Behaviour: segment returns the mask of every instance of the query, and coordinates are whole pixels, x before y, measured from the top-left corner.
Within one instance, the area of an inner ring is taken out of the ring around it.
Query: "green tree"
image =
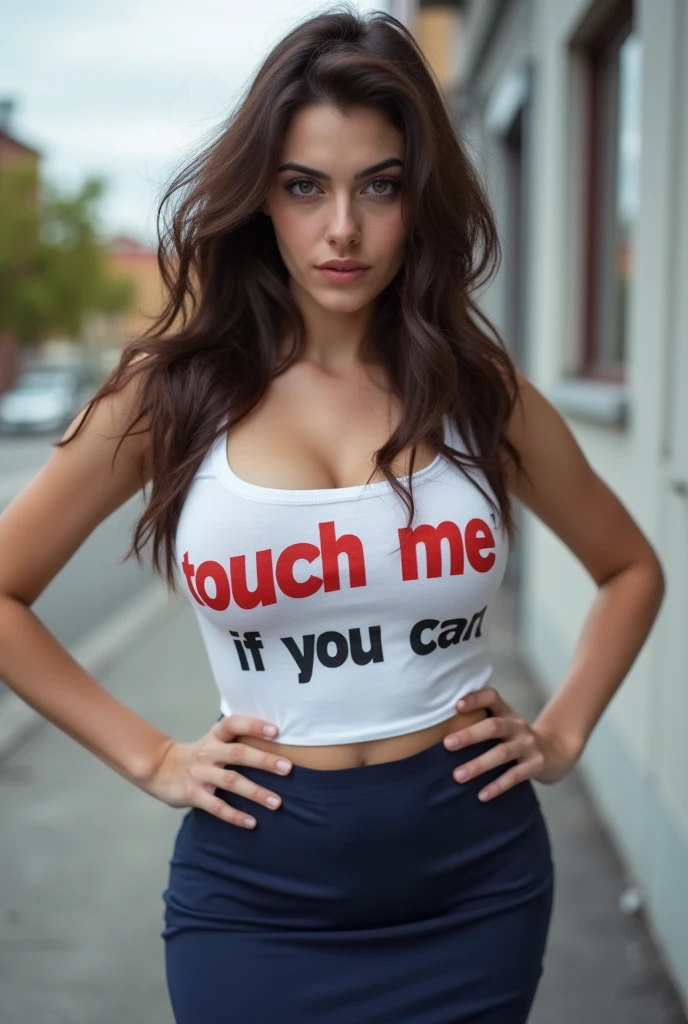
[[[116,314],[129,308],[134,298],[134,284],[131,278],[111,275],[107,267],[107,247],[99,238],[98,205],[105,189],[104,179],[89,176],[74,194],[62,193],[48,182],[41,186],[36,161],[23,161],[0,168],[0,330],[22,342],[35,343],[54,333],[74,339],[79,338],[85,313],[94,309]]]

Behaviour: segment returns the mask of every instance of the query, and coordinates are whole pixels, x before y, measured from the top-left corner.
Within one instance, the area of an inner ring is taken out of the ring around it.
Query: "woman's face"
[[[366,306],[392,281],[404,262],[405,230],[402,220],[400,190],[403,172],[403,137],[378,109],[358,106],[343,114],[327,103],[304,107],[293,117],[284,142],[280,163],[263,209],[272,219],[278,247],[291,278],[292,292],[302,290],[318,304],[332,312],[354,312]],[[368,267],[359,276],[340,272],[328,278],[318,267],[329,260],[353,259]]]

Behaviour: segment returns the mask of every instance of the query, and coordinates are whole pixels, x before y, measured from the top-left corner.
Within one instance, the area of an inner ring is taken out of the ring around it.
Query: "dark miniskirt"
[[[483,803],[476,793],[517,762],[508,762],[459,784],[452,770],[502,742],[492,738],[451,753],[441,741],[409,757],[369,765],[324,771],[295,765],[286,777],[252,766],[227,766],[281,795],[283,804],[275,811],[218,787],[215,794],[258,820],[252,831],[223,821],[197,807],[186,811],[175,839],[163,901],[166,979],[176,1024],[525,1024],[541,974],[553,903],[554,875],[549,833],[530,779]]]

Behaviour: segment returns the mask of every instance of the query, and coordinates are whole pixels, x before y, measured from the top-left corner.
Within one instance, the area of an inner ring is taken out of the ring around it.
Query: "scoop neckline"
[[[341,487],[302,489],[288,489],[269,487],[252,483],[238,476],[232,469],[227,456],[226,448],[227,434],[226,429],[215,442],[212,458],[215,473],[228,489],[241,496],[255,501],[296,504],[309,504],[356,500],[367,497],[388,493],[393,490],[391,483],[385,479],[362,484]],[[436,476],[446,468],[448,461],[442,453],[438,453],[432,462],[412,474],[413,485],[424,482]],[[448,416],[443,416],[444,442],[448,444]],[[406,475],[394,478],[401,484],[408,484],[409,477]]]

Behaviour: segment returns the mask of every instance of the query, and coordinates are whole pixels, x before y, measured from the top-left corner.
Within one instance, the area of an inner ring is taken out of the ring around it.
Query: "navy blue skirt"
[[[532,783],[528,779],[483,804],[476,793],[516,762],[507,763],[460,784],[451,771],[501,742],[490,739],[450,753],[441,741],[408,757],[370,765],[324,771],[295,765],[286,777],[251,766],[227,766],[282,795],[282,804],[275,812],[249,799],[218,788],[215,792],[237,809],[249,812],[258,822],[250,831],[194,807],[185,812],[174,844],[164,902],[165,971],[176,1024],[524,1024],[540,979],[553,902],[554,874],[548,830]]]

